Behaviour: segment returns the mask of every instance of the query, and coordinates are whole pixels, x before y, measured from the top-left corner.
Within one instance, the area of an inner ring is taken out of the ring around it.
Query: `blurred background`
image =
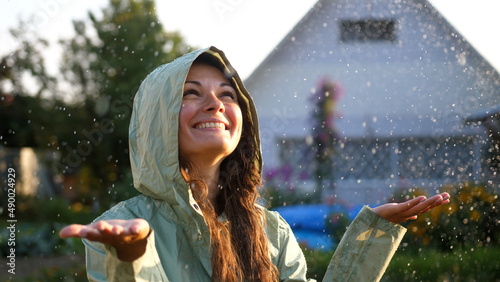
[[[416,196],[448,191],[452,197],[452,203],[404,225],[409,229],[383,280],[388,281],[500,281],[500,236],[498,208],[500,144],[500,75],[500,38],[497,31],[500,3],[493,1],[398,0],[384,1],[308,0],[293,4],[283,1],[165,1],[99,0],[80,2],[39,0],[20,2],[2,1],[0,64],[0,222],[0,278],[14,281],[51,280],[86,281],[83,246],[79,240],[57,238],[57,232],[68,223],[87,223],[114,204],[139,194],[133,187],[128,154],[128,125],[135,93],[141,81],[156,67],[197,48],[213,45],[223,50],[244,80],[255,101],[259,113],[264,164],[263,204],[280,212],[293,228],[308,260],[309,277],[321,280],[337,243],[362,206],[402,201]],[[9,238],[8,221],[11,213],[16,218],[16,275],[8,273]],[[15,182],[15,210],[9,204],[9,190]]]

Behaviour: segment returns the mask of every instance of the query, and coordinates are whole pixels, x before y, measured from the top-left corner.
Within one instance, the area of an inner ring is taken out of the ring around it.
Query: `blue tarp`
[[[339,212],[345,212],[351,222],[355,218],[363,206],[361,205],[346,207],[335,205],[327,205],[317,204],[315,205],[299,205],[274,208],[290,225],[299,243],[303,244],[312,249],[332,249],[336,246],[336,242],[330,237],[325,225],[328,215]]]

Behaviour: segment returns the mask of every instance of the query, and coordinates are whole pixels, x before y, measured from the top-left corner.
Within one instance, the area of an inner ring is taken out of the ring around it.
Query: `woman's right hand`
[[[120,260],[130,262],[140,257],[145,253],[147,242],[147,238],[150,232],[150,227],[147,221],[143,219],[117,220],[104,220],[86,225],[72,224],[63,228],[59,234],[61,238],[76,237],[98,242],[112,246],[116,249],[117,255]]]

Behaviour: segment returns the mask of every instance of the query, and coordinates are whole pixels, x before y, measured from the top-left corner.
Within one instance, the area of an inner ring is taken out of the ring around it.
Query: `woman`
[[[305,259],[289,226],[276,212],[271,212],[257,204],[262,165],[257,116],[253,102],[238,76],[220,50],[212,47],[193,52],[156,69],[143,82],[135,98],[129,133],[130,153],[134,185],[143,195],[121,202],[88,225],[71,225],[60,231],[61,237],[81,237],[86,245],[88,279],[94,281],[114,280],[183,281],[306,281]],[[372,209],[365,207],[350,226],[331,261],[324,280],[376,280],[381,277],[404,233],[405,229],[396,223],[415,218],[419,214],[449,201],[449,195],[445,193],[427,199],[421,197],[399,204],[388,204]]]

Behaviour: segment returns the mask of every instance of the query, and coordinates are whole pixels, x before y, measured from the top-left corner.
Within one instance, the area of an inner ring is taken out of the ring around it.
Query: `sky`
[[[167,31],[178,31],[190,45],[198,47],[215,46],[224,51],[231,62],[243,78],[248,77],[251,73],[282,40],[318,0],[304,0],[296,1],[282,0],[163,0],[156,1],[157,15]],[[43,52],[50,72],[57,72],[60,49],[56,41],[62,38],[69,38],[73,35],[71,21],[76,19],[83,20],[87,19],[87,11],[91,10],[97,13],[108,4],[108,0],[91,0],[81,1],[59,0],[0,0],[0,10],[4,12],[0,20],[0,55],[6,54],[17,47],[8,32],[9,28],[17,26],[19,19],[35,19],[30,25],[41,37],[48,39],[52,46]],[[498,70],[500,70],[500,34],[497,30],[500,26],[500,0],[429,0],[438,10],[472,46]]]

